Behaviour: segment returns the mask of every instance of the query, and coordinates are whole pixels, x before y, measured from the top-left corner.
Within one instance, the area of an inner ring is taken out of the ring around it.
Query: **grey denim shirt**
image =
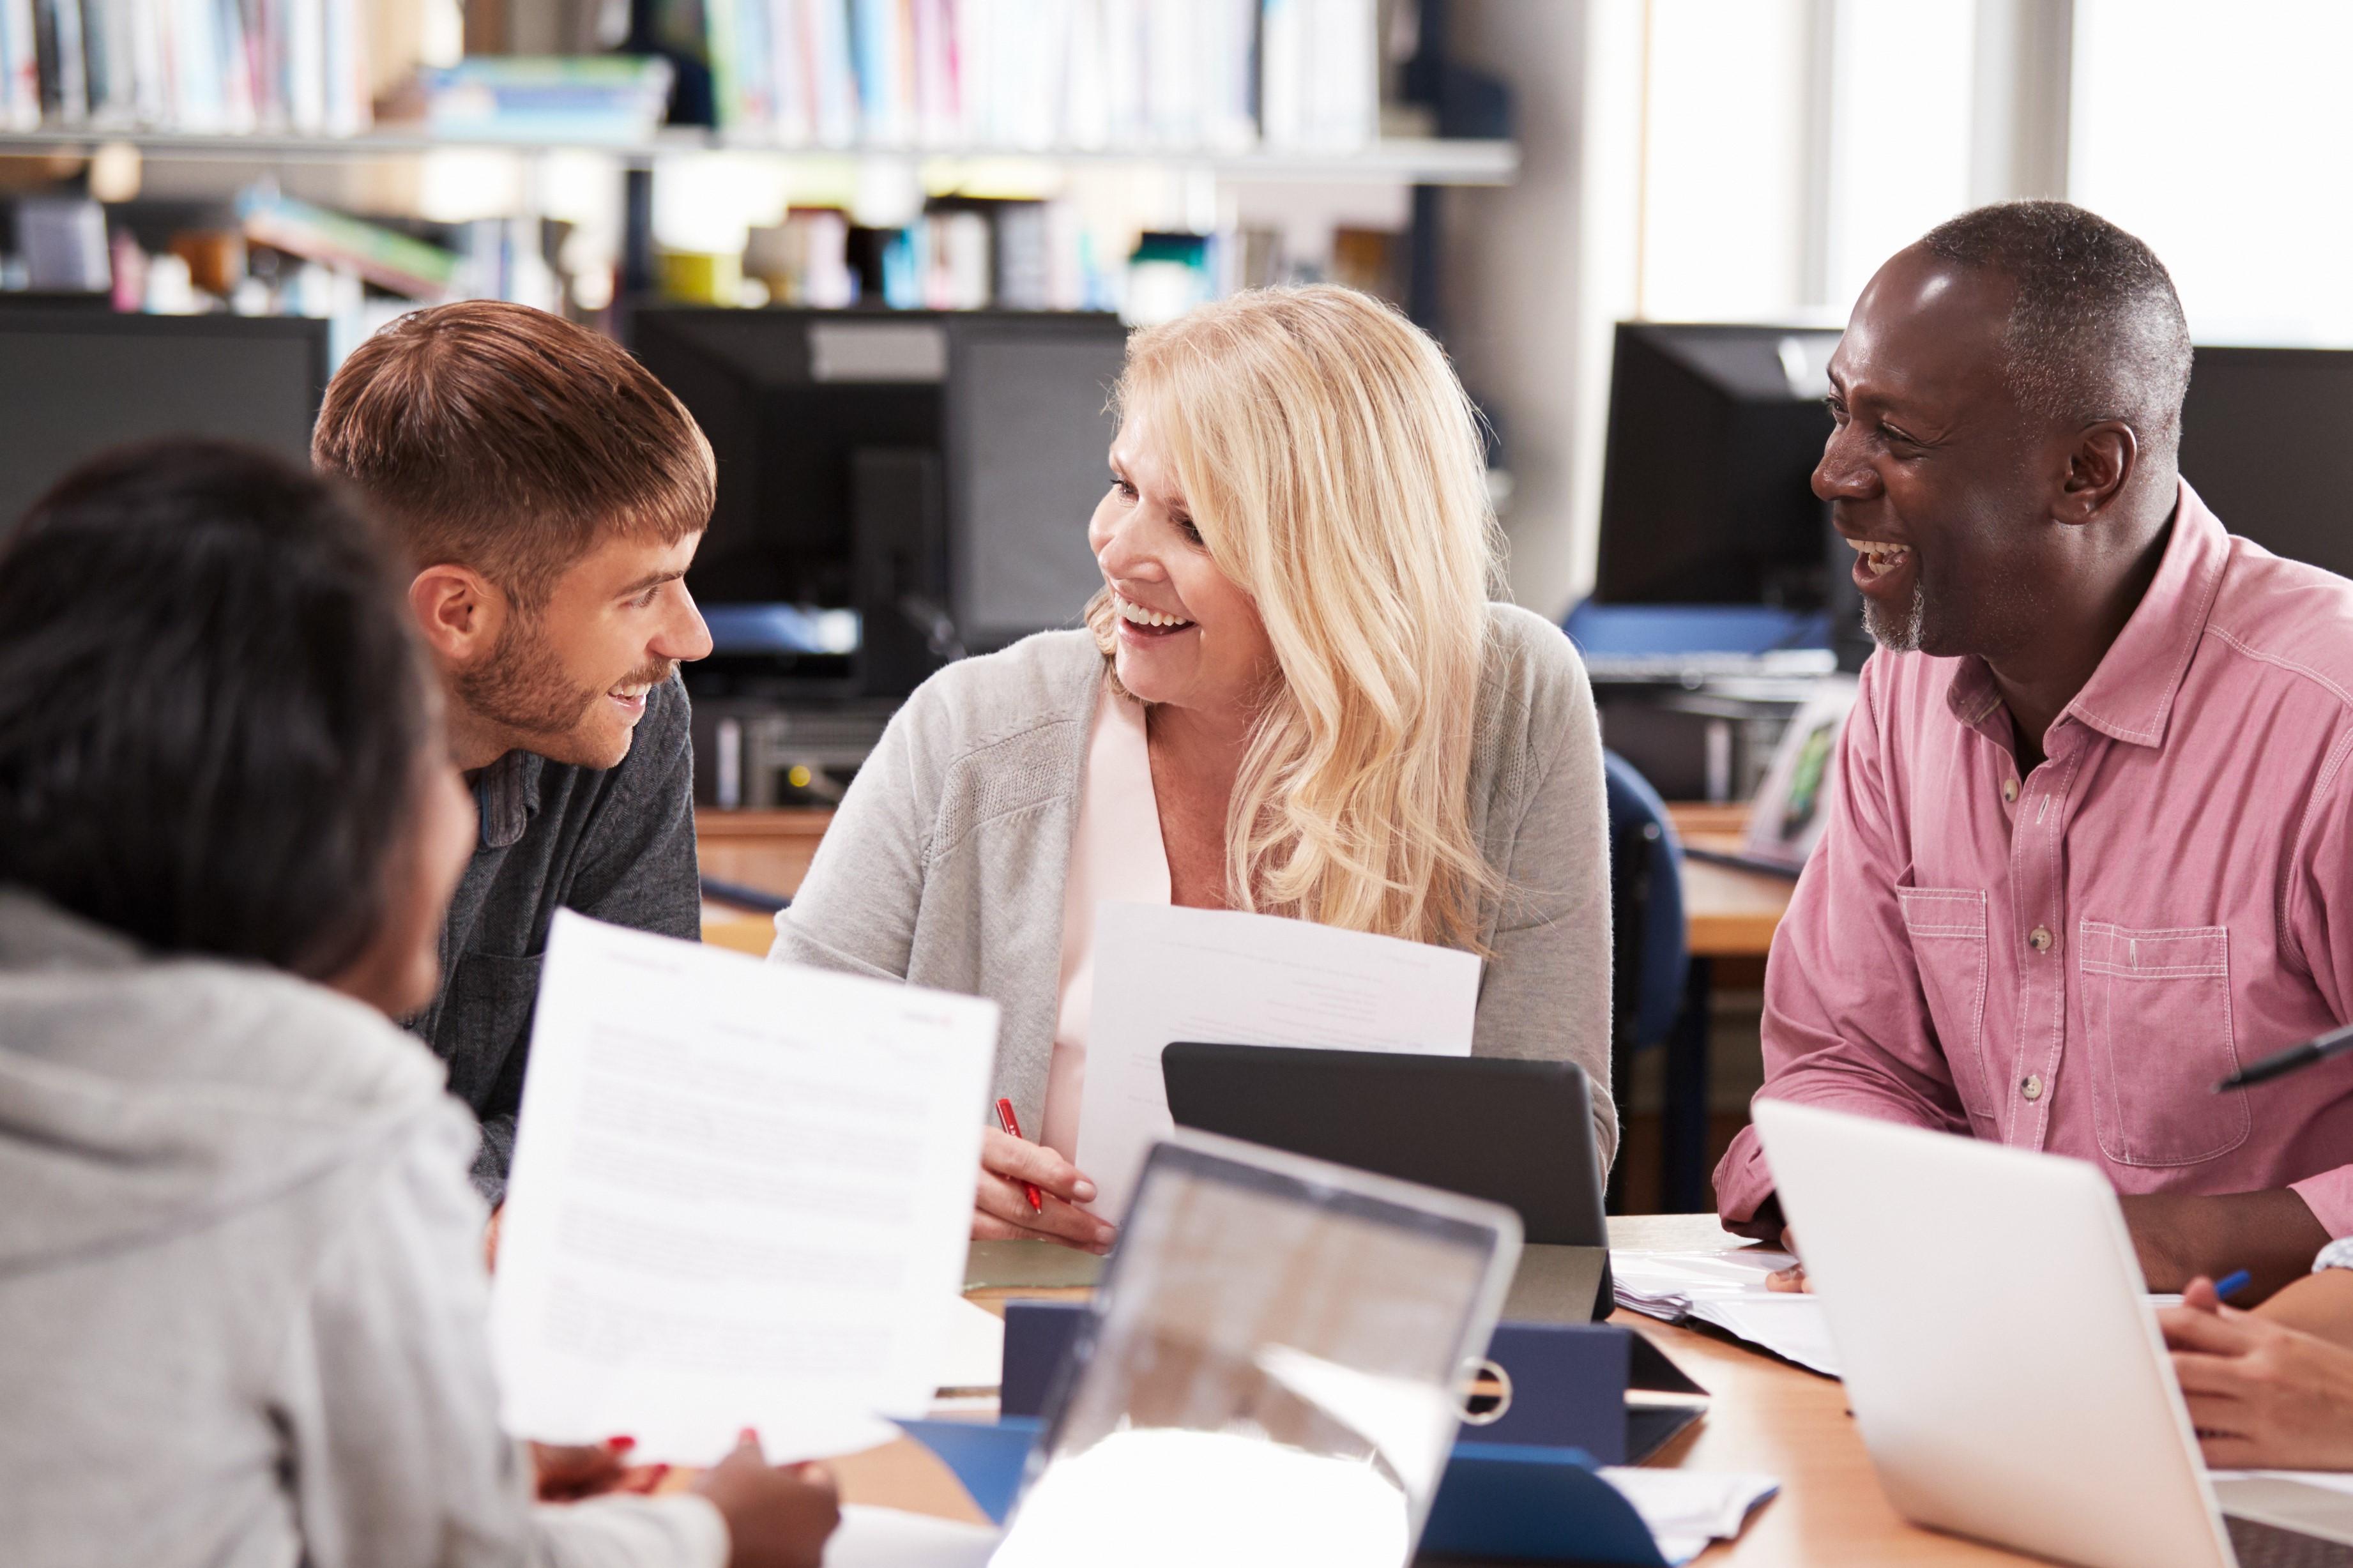
[[[479,845],[455,891],[441,938],[442,984],[433,1003],[408,1025],[448,1064],[450,1091],[471,1109],[482,1125],[482,1142],[472,1171],[478,1190],[494,1205],[501,1201],[512,1154],[544,943],[554,910],[565,907],[600,921],[689,940],[699,940],[701,902],[693,809],[690,704],[676,676],[652,691],[627,756],[609,771],[558,763],[527,752],[511,752],[482,771],[474,784],[482,820]]]

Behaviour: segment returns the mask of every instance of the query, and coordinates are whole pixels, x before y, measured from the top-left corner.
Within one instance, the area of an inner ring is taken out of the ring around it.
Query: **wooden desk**
[[[1693,956],[1704,958],[1763,958],[1769,951],[1773,935],[1795,889],[1793,879],[1687,858],[1684,863],[1683,882],[1688,945]],[[1678,803],[1668,805],[1669,816],[1687,847],[1729,853],[1738,852],[1743,847],[1749,808],[1746,805],[1723,805]]]
[[[796,892],[833,814],[827,808],[791,808],[757,811],[700,811],[697,819],[699,858],[703,874],[788,898]],[[1684,890],[1689,946],[1695,957],[1763,958],[1794,886],[1786,879],[1692,859],[1685,864]],[[1748,807],[1678,804],[1668,808],[1678,832],[1688,843],[1703,847],[1738,849]],[[765,952],[767,944],[765,920],[745,920],[738,910],[706,910],[704,940]]]
[[[1714,1548],[1695,1561],[1709,1567],[1783,1568],[1824,1564],[1926,1565],[2019,1563],[2030,1559],[1909,1526],[1897,1517],[1882,1494],[1846,1406],[1842,1385],[1718,1338],[1620,1311],[1614,1319],[1651,1339],[1712,1394],[1708,1415],[1651,1462],[1657,1464],[1769,1474],[1780,1479],[1781,1493],[1752,1515],[1739,1541]],[[847,1500],[974,1522],[984,1519],[945,1468],[917,1444],[904,1440],[833,1463]],[[1612,1243],[1628,1247],[1702,1247],[1741,1246],[1708,1215],[1622,1216],[1609,1220]],[[987,1305],[1005,1292],[976,1292]]]
[[[750,887],[786,899],[797,892],[834,813],[828,807],[798,807],[765,810],[698,809],[696,822],[700,871],[705,876]]]

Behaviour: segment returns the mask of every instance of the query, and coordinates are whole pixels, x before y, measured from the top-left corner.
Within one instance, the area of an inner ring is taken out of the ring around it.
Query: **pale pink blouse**
[[[1092,721],[1064,899],[1058,1011],[1039,1142],[1075,1162],[1092,992],[1095,910],[1104,901],[1169,903],[1171,881],[1158,820],[1142,704],[1115,694],[1104,681]]]

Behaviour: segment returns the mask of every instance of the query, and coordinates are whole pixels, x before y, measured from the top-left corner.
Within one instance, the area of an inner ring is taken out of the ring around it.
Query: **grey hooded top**
[[[929,679],[899,711],[849,791],[791,907],[779,914],[772,957],[992,998],[1003,1009],[993,1095],[1013,1099],[1022,1126],[1039,1128],[1059,1001],[1064,890],[1103,662],[1090,633],[1081,630],[1035,635],[997,654],[957,662]],[[1521,608],[1493,605],[1479,689],[1468,800],[1472,832],[1504,888],[1478,907],[1479,937],[1488,951],[1474,1023],[1474,1055],[1575,1060],[1591,1079],[1597,1141],[1605,1167],[1617,1142],[1610,1091],[1610,916],[1606,809],[1599,735],[1589,687],[1573,647],[1556,626]]]
[[[250,964],[148,959],[126,941],[20,892],[0,889],[0,1552],[11,1565],[140,1563],[141,1568],[458,1568],[461,1565],[723,1564],[726,1525],[702,1499],[617,1500],[561,1509],[531,1503],[527,1459],[499,1429],[485,1329],[484,1209],[465,1176],[477,1135],[427,1047],[360,1004]]]

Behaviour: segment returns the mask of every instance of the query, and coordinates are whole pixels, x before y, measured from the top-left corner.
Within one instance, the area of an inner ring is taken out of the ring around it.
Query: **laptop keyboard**
[[[2353,1547],[2228,1514],[2224,1521],[2241,1568],[2353,1568]]]

